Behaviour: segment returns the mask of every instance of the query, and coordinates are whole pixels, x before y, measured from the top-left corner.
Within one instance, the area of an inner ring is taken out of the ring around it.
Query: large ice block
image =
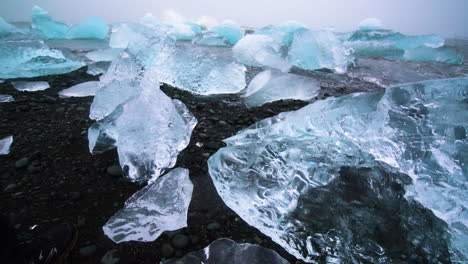
[[[101,18],[97,17],[88,17],[85,21],[79,24],[70,27],[66,34],[66,39],[106,39],[108,35],[109,27],[105,21]]]
[[[187,255],[179,259],[174,259],[162,262],[162,264],[220,264],[224,263],[235,264],[286,264],[290,263],[273,250],[265,248],[255,244],[244,243],[239,244],[232,240],[225,238],[221,238],[214,241],[207,247],[201,250],[187,254]]]
[[[308,70],[314,70],[324,68],[332,69],[339,73],[343,73],[346,72],[348,66],[352,61],[349,55],[349,51],[345,48],[341,44],[335,36],[332,31],[328,30],[320,31],[313,31],[306,29],[302,29],[295,32],[293,41],[288,54],[288,61],[297,67]]]
[[[77,69],[85,65],[81,62],[67,57],[59,50],[51,49],[40,40],[4,40],[0,42],[0,78],[10,78],[33,77],[47,75],[66,73]]]
[[[413,61],[429,61],[427,62],[433,61],[450,64],[463,64],[464,60],[463,56],[457,53],[457,52],[446,47],[433,48],[424,46],[413,49],[405,50],[403,55],[403,59]]]
[[[226,204],[248,223],[267,235],[293,255],[313,264],[316,258],[329,258],[329,263],[347,262],[352,263],[465,263],[468,257],[466,210],[468,203],[467,197],[468,143],[467,135],[468,111],[465,111],[468,92],[468,77],[405,84],[388,88],[383,92],[354,94],[318,101],[294,112],[287,112],[259,122],[225,141],[227,145],[208,159],[209,172],[220,195]]]
[[[104,49],[92,51],[87,53],[86,57],[95,62],[104,61],[111,61],[118,58],[120,54],[125,50],[121,48],[110,48],[108,49]]]
[[[63,98],[74,97],[79,97],[94,96],[98,90],[98,86],[99,82],[97,81],[88,81],[90,82],[86,82],[75,85],[69,88],[63,90],[59,92],[59,97]]]
[[[13,97],[10,95],[8,95],[0,94],[0,103],[4,103],[11,102],[15,101]]]
[[[293,21],[289,21],[277,26],[269,26],[261,28],[255,31],[255,34],[264,35],[270,36],[276,41],[284,46],[290,46],[293,40],[295,32],[301,29],[308,29],[306,25]]]
[[[0,155],[6,155],[10,153],[10,148],[13,142],[13,136],[9,136],[0,140]]]
[[[7,22],[1,17],[0,18],[0,37],[2,37],[10,34],[17,33],[21,33],[22,31],[16,27],[12,25]]]
[[[187,218],[188,208],[192,197],[193,185],[189,178],[189,171],[186,169],[176,168],[157,180],[149,184],[129,198],[125,203],[124,207],[111,217],[103,227],[104,234],[117,243],[128,241],[142,241],[146,242],[155,240],[165,231],[173,231],[187,226]]]
[[[42,33],[46,38],[51,39],[65,39],[67,33],[69,29],[69,26],[63,23],[57,22],[52,20],[52,18],[47,11],[35,5],[32,10],[32,28]]]
[[[91,117],[100,120],[90,128],[88,134],[90,152],[98,153],[116,146],[118,152],[120,164],[126,176],[133,181],[143,182],[154,180],[167,169],[174,166],[179,152],[188,145],[192,131],[196,124],[196,120],[183,103],[177,100],[172,100],[159,89],[159,82],[156,77],[157,73],[148,70],[141,74],[133,75],[132,79],[115,79],[97,92],[91,107]],[[129,72],[127,66],[132,64],[122,64],[123,73]]]
[[[194,39],[194,43],[202,45],[220,46],[235,45],[245,34],[245,29],[234,23],[224,23],[211,28],[198,38]]]
[[[260,106],[266,103],[284,99],[294,99],[307,101],[318,95],[320,88],[320,83],[317,81],[311,78],[295,74],[285,73],[277,72],[279,71],[266,70],[256,75],[252,80],[243,95],[245,103],[250,107]]]
[[[188,43],[177,43],[174,49],[167,50],[161,53],[154,61],[153,67],[157,73],[161,81],[181,89],[189,91],[193,93],[203,95],[229,93],[237,93],[246,87],[245,73],[246,69],[244,65],[238,64],[232,56],[231,49],[222,47],[215,47],[199,46]]]
[[[233,48],[233,55],[238,62],[244,64],[244,65],[261,67],[266,66],[274,69],[278,69],[284,72],[286,72],[293,66],[282,57],[281,44],[277,42],[271,37],[263,35],[245,35]]]
[[[21,91],[25,91],[30,92],[46,90],[46,89],[50,88],[48,82],[42,81],[35,82],[21,81],[14,81],[16,82],[11,82],[12,85],[16,90]]]
[[[217,34],[213,32],[206,32],[204,33],[199,35],[195,37],[192,41],[194,44],[209,46],[229,46],[231,45],[229,41],[224,37],[220,36]]]

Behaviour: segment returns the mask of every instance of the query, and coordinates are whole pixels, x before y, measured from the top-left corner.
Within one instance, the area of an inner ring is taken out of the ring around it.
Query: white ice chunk
[[[0,103],[12,102],[15,101],[13,97],[10,95],[8,95],[0,94]]]
[[[232,240],[225,238],[221,238],[214,241],[207,247],[198,251],[190,253],[179,259],[175,259],[161,262],[164,264],[239,264],[287,264],[290,263],[273,250],[265,248],[255,244],[244,243],[239,244]]]
[[[68,30],[66,34],[66,38],[71,39],[106,39],[108,34],[109,27],[105,21],[101,18],[97,17],[88,17],[85,21],[79,24],[73,26]]]
[[[11,83],[16,90],[21,91],[26,91],[30,92],[46,90],[46,89],[50,88],[48,82],[42,81],[35,82],[19,81],[14,81],[16,82],[11,82]]]
[[[69,88],[63,90],[59,92],[59,97],[63,98],[74,97],[79,97],[94,96],[98,90],[98,86],[99,82],[97,81],[88,81],[90,82],[86,82],[75,85]]]
[[[245,35],[233,48],[233,55],[237,61],[243,64],[250,66],[256,66],[260,67],[265,66],[275,69],[278,69],[284,72],[286,72],[293,66],[283,58],[281,54],[281,44],[277,42],[272,38],[268,36],[262,35]]]
[[[103,227],[104,234],[117,243],[128,241],[142,241],[146,242],[155,240],[165,231],[173,231],[187,226],[187,218],[188,208],[192,197],[193,185],[189,178],[189,171],[186,169],[176,168],[162,177],[148,185],[130,197],[125,203],[124,207],[111,217]]]
[[[0,155],[5,155],[9,154],[11,145],[12,145],[13,141],[13,136],[9,136],[0,140]]]
[[[383,26],[382,21],[376,18],[368,18],[360,22],[359,27],[360,30],[379,30],[383,29]]]
[[[111,61],[115,59],[117,59],[124,49],[118,48],[108,48],[110,49],[105,49],[92,51],[86,54],[86,57],[93,61],[97,62],[102,61]]]
[[[266,103],[284,99],[294,99],[307,101],[318,95],[320,88],[320,83],[317,81],[311,78],[295,74],[283,73],[276,71],[267,70],[260,73],[254,77],[247,88],[244,95],[243,95],[245,103],[250,107],[260,106]]]
[[[107,61],[100,61],[88,65],[87,74],[89,74],[95,76],[106,73],[111,63]]]

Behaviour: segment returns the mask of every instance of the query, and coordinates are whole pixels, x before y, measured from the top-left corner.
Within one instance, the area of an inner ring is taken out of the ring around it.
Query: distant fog
[[[320,29],[326,27],[333,27],[338,31],[350,31],[356,28],[358,23],[365,18],[374,17],[381,19],[385,27],[409,34],[417,34],[434,33],[447,37],[468,37],[468,0],[290,0],[284,1],[276,0],[201,0],[197,1],[181,0],[162,1],[158,0],[0,0],[0,16],[9,21],[13,22],[30,21],[30,12],[33,5],[37,5],[49,11],[55,20],[71,23],[77,23],[83,20],[88,16],[99,16],[111,23],[138,19],[147,13],[151,13],[163,21],[164,14],[178,18],[194,21],[205,15],[205,19],[221,21],[228,19],[233,20],[244,26],[259,27],[291,20],[299,21],[314,29]]]

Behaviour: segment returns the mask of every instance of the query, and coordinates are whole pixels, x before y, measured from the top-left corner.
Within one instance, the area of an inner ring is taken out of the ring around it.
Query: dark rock
[[[175,248],[182,249],[188,246],[190,241],[189,239],[186,235],[182,234],[178,234],[174,236],[171,241],[172,244]]]
[[[120,166],[116,165],[112,165],[107,168],[107,170],[106,170],[109,175],[119,177],[117,176],[122,176],[122,170]]]
[[[26,167],[29,163],[29,159],[25,157],[26,158],[23,158],[15,162],[15,167],[17,168],[21,168]]]
[[[94,245],[88,245],[90,246],[83,247],[79,249],[79,252],[80,256],[85,257],[89,257],[93,255],[94,255],[97,250],[97,247]]]

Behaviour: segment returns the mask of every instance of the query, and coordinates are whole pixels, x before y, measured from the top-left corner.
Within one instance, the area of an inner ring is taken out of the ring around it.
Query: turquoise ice
[[[273,25],[261,28],[255,31],[255,34],[262,35],[266,35],[271,37],[279,43],[284,46],[290,46],[293,40],[295,32],[301,29],[308,29],[308,27],[300,23],[293,21],[289,21],[277,26],[273,26]]]
[[[232,22],[228,22],[214,27],[205,32],[201,35],[193,40],[194,43],[202,45],[219,46],[231,46],[236,44],[245,34],[245,29],[238,25]]]

